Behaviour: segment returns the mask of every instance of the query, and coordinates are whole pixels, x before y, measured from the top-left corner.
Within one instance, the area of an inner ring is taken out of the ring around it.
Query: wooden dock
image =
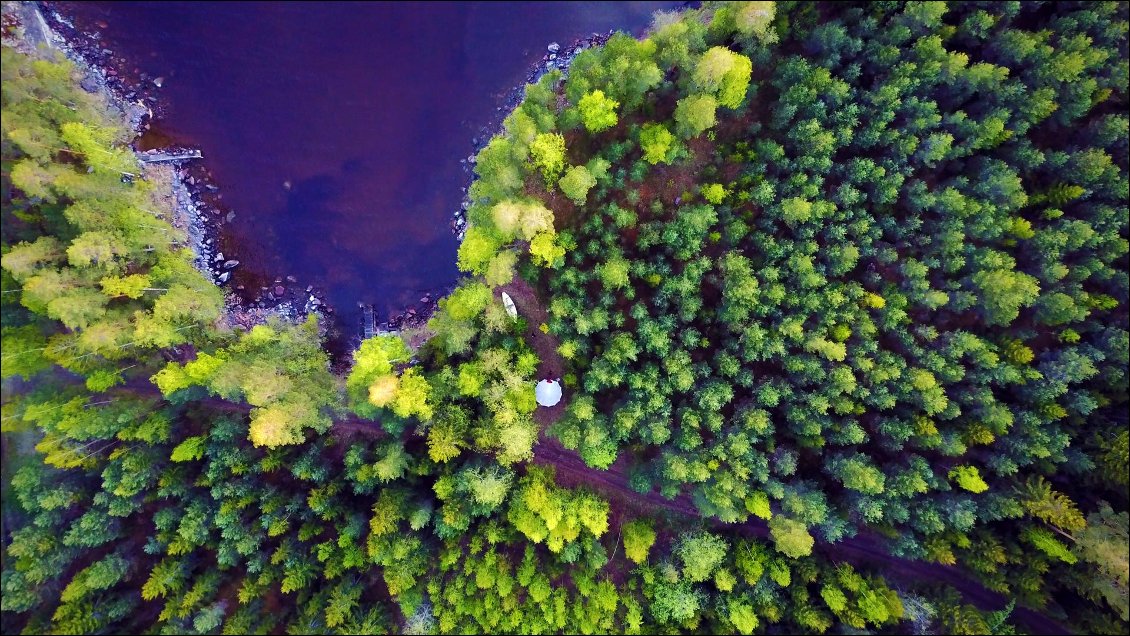
[[[377,333],[374,310],[372,304],[362,304],[362,324],[363,338],[368,339],[374,337]]]
[[[137,153],[138,159],[144,163],[167,163],[198,159],[202,159],[202,152],[196,149],[177,152],[159,152],[149,151]]]

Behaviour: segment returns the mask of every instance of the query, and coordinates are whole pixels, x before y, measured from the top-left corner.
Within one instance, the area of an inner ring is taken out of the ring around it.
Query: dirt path
[[[769,539],[768,525],[757,518],[741,524],[726,524],[716,520],[702,518],[689,495],[685,491],[671,501],[654,492],[639,494],[630,487],[627,454],[623,453],[606,471],[591,468],[573,451],[565,448],[556,440],[543,435],[534,449],[534,463],[556,467],[558,484],[569,487],[586,486],[608,499],[614,506],[626,506],[643,513],[674,514],[692,519],[701,519],[719,532]],[[889,554],[885,540],[874,533],[866,532],[855,537],[831,544],[819,542],[815,550],[833,561],[874,568],[879,571],[896,587],[925,583],[944,583],[960,592],[965,601],[984,611],[995,611],[1003,608],[1009,600],[1006,596],[989,590],[959,568],[921,561],[895,557]],[[1032,634],[1067,634],[1072,633],[1052,618],[1032,609],[1016,607],[1010,619]]]
[[[629,486],[629,453],[622,453],[607,470],[594,469],[585,464],[577,453],[564,447],[558,440],[546,435],[546,429],[563,415],[568,396],[568,391],[559,404],[551,408],[539,407],[534,417],[540,426],[539,440],[534,448],[534,463],[555,467],[558,484],[569,487],[586,486],[607,498],[615,508],[628,509],[644,514],[671,513],[693,519],[701,519],[720,531],[767,539],[769,535],[768,524],[758,519],[735,525],[702,518],[690,495],[685,491],[671,500],[654,491],[641,495]],[[818,544],[817,550],[829,559],[877,569],[893,584],[908,586],[920,583],[944,583],[959,591],[966,601],[985,611],[997,611],[1007,604],[1008,598],[986,588],[965,572],[955,567],[895,557],[889,554],[885,540],[873,533],[864,534],[832,544]],[[532,287],[516,275],[511,282],[494,290],[498,299],[503,291],[511,296],[521,316],[527,320],[526,341],[539,357],[538,378],[561,378],[566,365],[557,350],[559,343],[555,337],[540,330],[539,326],[548,321],[548,313]],[[1016,607],[1011,619],[1032,634],[1066,634],[1071,632],[1045,614],[1023,607]]]
[[[519,315],[528,322],[524,336],[527,343],[539,357],[537,379],[556,379],[564,377],[565,363],[557,349],[560,343],[553,335],[544,332],[538,327],[548,323],[548,313],[538,297],[537,292],[524,280],[516,275],[510,283],[494,289],[495,298],[501,299],[501,293],[506,292],[513,300]],[[561,401],[553,407],[539,407],[535,413],[535,419],[542,431],[560,418],[564,413],[569,398],[567,388]]]
[[[375,438],[385,437],[386,433],[379,422],[366,419],[352,413],[332,415],[332,424],[330,432],[343,439],[358,434]],[[128,380],[122,385],[109,391],[108,395],[121,395],[125,397],[136,395],[163,400],[164,396],[147,378],[135,377]],[[245,415],[249,414],[253,407],[243,402],[235,402],[209,395],[193,401],[193,404],[207,405],[211,409]]]

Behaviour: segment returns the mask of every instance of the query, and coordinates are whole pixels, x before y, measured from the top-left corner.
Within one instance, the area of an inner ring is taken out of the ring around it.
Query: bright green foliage
[[[781,202],[781,217],[787,224],[794,225],[803,223],[811,219],[812,215],[813,204],[801,198],[791,198]]]
[[[973,281],[982,296],[987,321],[991,324],[1007,325],[1017,318],[1020,308],[1029,306],[1037,299],[1040,290],[1038,282],[1033,276],[1010,270],[999,269],[995,270],[983,270],[974,275]]]
[[[510,282],[514,277],[514,273],[518,258],[517,253],[513,250],[505,250],[495,255],[488,264],[484,273],[484,277],[488,285],[495,287],[503,285]]]
[[[1042,477],[1037,476],[1029,479],[1020,490],[1021,500],[1025,508],[1031,515],[1066,531],[1071,532],[1081,530],[1086,527],[1086,521],[1074,501],[1062,493],[1051,488],[1050,484]]]
[[[535,201],[506,200],[499,203],[491,209],[491,217],[496,227],[507,237],[519,237],[529,241],[537,234],[553,230],[553,215],[546,207],[539,202]]]
[[[554,268],[558,266],[565,254],[565,249],[557,242],[555,234],[551,231],[547,231],[534,236],[530,243],[529,251],[534,263],[546,267]]]
[[[428,402],[428,397],[430,389],[427,379],[421,376],[416,369],[409,369],[400,376],[395,398],[391,409],[400,417],[410,417],[414,416],[422,420],[430,420],[432,416],[432,409]]]
[[[530,145],[530,152],[535,166],[541,173],[548,185],[556,182],[565,168],[565,141],[562,135],[555,133],[540,133]]]
[[[655,164],[663,162],[670,163],[676,148],[676,139],[665,126],[654,123],[648,123],[641,128],[639,142],[644,154],[644,159],[650,163]]]
[[[492,258],[498,253],[503,241],[493,231],[473,224],[467,230],[458,251],[458,266],[463,271],[482,275]]]
[[[855,456],[839,459],[831,463],[832,468],[846,488],[868,494],[879,495],[885,490],[885,476],[878,468],[870,464],[869,460],[860,454]]]
[[[656,45],[649,40],[639,41],[623,32],[614,34],[601,48],[591,48],[579,53],[570,66],[569,76],[565,88],[565,94],[570,103],[578,103],[585,94],[598,90],[619,103],[626,109],[637,109],[650,91],[663,80],[663,72],[655,63]]]
[[[602,284],[606,289],[613,290],[625,288],[630,285],[629,274],[629,270],[630,264],[622,256],[616,255],[597,266],[597,274]]]
[[[755,36],[765,41],[776,41],[776,34],[770,30],[776,11],[775,2],[764,0],[756,0],[748,2],[742,2],[735,11],[735,19],[737,30],[742,34]]]
[[[27,380],[51,366],[51,361],[44,356],[47,342],[39,328],[35,325],[30,324],[22,326],[4,326],[1,331],[3,358],[0,362],[2,372],[0,376],[6,379],[18,375]]]
[[[107,296],[114,297],[124,296],[133,299],[140,298],[150,284],[150,279],[146,276],[134,274],[123,277],[111,277],[105,278],[100,281],[104,292]]]
[[[252,407],[249,437],[254,444],[271,447],[301,443],[303,428],[325,431],[331,422],[323,410],[336,399],[328,371],[328,361],[318,345],[316,320],[312,317],[302,325],[258,325],[231,346],[219,350],[215,356],[207,356],[181,366],[173,362],[152,378],[167,396],[194,385],[204,386],[209,392],[229,400],[244,400]]]
[[[580,538],[582,530],[589,536],[600,537],[607,529],[608,504],[592,495],[580,491],[572,492],[554,487],[552,470],[531,467],[526,478],[520,481],[507,514],[510,523],[529,540],[534,543],[545,543],[552,552],[560,553],[567,544],[571,544]]]
[[[202,436],[194,436],[186,439],[173,449],[169,459],[175,462],[182,462],[198,460],[202,458],[206,449],[206,437]]]
[[[989,489],[988,485],[982,478],[977,468],[972,466],[959,466],[950,470],[948,474],[949,478],[955,482],[959,487],[970,492],[977,493],[983,492]]]
[[[468,283],[460,286],[443,301],[442,307],[451,317],[457,320],[471,320],[483,312],[491,301],[491,294],[489,288],[484,285],[476,283]]]
[[[615,126],[618,120],[615,108],[619,106],[618,102],[605,96],[604,91],[596,90],[583,96],[577,105],[580,112],[582,122],[587,130],[591,133],[597,133]]]
[[[754,491],[745,501],[746,508],[750,513],[759,518],[765,520],[771,519],[773,515],[771,509],[768,497],[763,491]]]
[[[60,126],[60,137],[67,146],[81,154],[88,166],[96,172],[102,172],[113,176],[136,173],[136,160],[127,149],[111,148],[118,135],[118,131],[110,127],[101,128],[78,122],[66,122]]]
[[[128,571],[130,565],[129,561],[118,554],[111,554],[92,564],[77,574],[62,592],[60,600],[70,603],[111,587],[122,579]]]
[[[366,415],[374,415],[375,411],[368,409],[370,387],[380,379],[392,375],[396,366],[407,362],[410,357],[410,352],[402,339],[394,336],[378,336],[363,341],[358,349],[353,355],[353,365],[346,379],[346,387],[353,407]]]
[[[685,139],[695,137],[716,125],[716,110],[718,103],[714,97],[707,95],[693,95],[679,100],[675,113],[676,129],[679,136]]]
[[[704,198],[710,203],[716,205],[721,204],[727,194],[726,190],[721,184],[713,183],[702,186],[702,191],[701,189]]]
[[[1026,541],[1049,556],[1072,565],[1077,562],[1078,558],[1059,540],[1049,531],[1045,529],[1037,527],[1030,527],[1025,529],[1023,535]]]
[[[656,540],[657,535],[651,524],[647,520],[638,519],[622,525],[622,532],[625,555],[635,563],[641,564],[647,561],[649,553]]]
[[[796,558],[811,554],[815,539],[808,533],[803,523],[780,515],[775,515],[769,520],[770,532],[776,549],[789,557]]]
[[[733,109],[738,107],[745,98],[752,71],[752,63],[749,58],[723,47],[713,47],[704,53],[694,68],[692,80],[696,89],[703,93],[717,96],[718,105]]]
[[[697,616],[704,601],[703,593],[695,589],[685,580],[670,584],[666,581],[657,585],[650,609],[651,613],[659,622],[664,623],[680,624],[689,622]]]
[[[589,172],[585,166],[572,166],[566,171],[565,176],[560,179],[558,184],[564,194],[578,206],[584,205],[586,199],[589,191],[597,182],[596,178]]]
[[[707,580],[724,559],[727,553],[727,544],[723,539],[710,533],[701,532],[692,534],[686,534],[681,537],[675,551],[683,565],[682,573],[685,578],[692,582],[701,582]]]

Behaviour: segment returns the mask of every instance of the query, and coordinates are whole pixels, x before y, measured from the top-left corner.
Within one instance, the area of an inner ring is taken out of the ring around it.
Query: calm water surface
[[[423,292],[451,286],[458,276],[454,261],[457,245],[448,225],[468,178],[460,162],[473,152],[471,139],[498,115],[506,93],[523,79],[553,41],[566,45],[588,34],[615,29],[636,32],[646,27],[654,10],[674,8],[674,2],[482,3],[284,3],[96,2],[53,5],[82,29],[101,33],[103,45],[151,77],[162,76],[160,120],[154,125],[177,142],[201,148],[225,206],[237,214],[225,227],[221,245],[226,256],[243,261],[233,281],[258,291],[263,276],[291,276],[325,290],[345,334],[352,334],[359,318],[357,303],[374,303],[381,318],[418,300]]]

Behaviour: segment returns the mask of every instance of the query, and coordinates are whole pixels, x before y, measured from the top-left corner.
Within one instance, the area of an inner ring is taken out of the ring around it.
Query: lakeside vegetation
[[[10,487],[20,510],[5,518],[1,619],[5,632],[317,633],[652,632],[767,633],[1016,633],[1031,628],[1124,634],[1128,625],[1128,348],[1128,11],[1126,3],[836,3],[748,2],[658,16],[647,40],[618,35],[537,82],[479,156],[459,265],[468,274],[428,324],[436,335],[415,352],[394,335],[363,341],[347,377],[332,376],[313,321],[232,330],[223,318],[223,294],[194,269],[182,235],[162,213],[125,143],[130,134],[101,100],[78,90],[73,66],[3,51],[3,431],[6,450],[30,438],[38,454],[12,474]],[[544,377],[563,377],[566,399],[552,410],[536,407],[533,384]],[[522,317],[512,321],[499,298],[512,294]]]

